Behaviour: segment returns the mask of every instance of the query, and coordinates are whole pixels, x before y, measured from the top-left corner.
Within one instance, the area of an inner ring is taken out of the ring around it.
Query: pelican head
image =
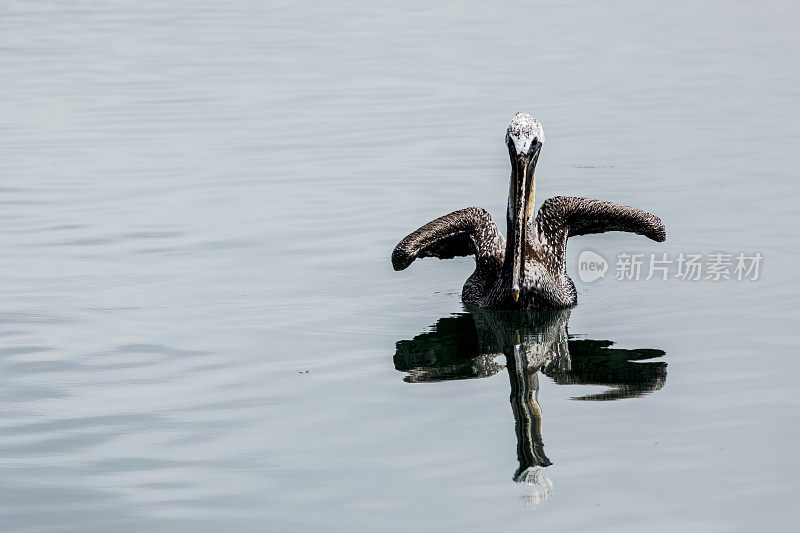
[[[521,280],[524,274],[524,246],[527,221],[534,206],[534,171],[544,139],[543,130],[539,121],[528,114],[519,112],[513,117],[508,126],[506,134],[506,140],[512,167],[509,195],[508,216],[508,242],[513,245],[512,254],[510,266],[512,267],[512,296],[515,302],[519,299]]]

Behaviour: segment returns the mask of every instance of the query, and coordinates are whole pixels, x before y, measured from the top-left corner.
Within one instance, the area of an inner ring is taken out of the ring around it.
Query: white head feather
[[[527,152],[535,139],[542,143],[545,141],[542,127],[538,120],[526,113],[518,112],[512,119],[508,126],[506,136],[506,142],[513,141],[517,154],[522,154]]]

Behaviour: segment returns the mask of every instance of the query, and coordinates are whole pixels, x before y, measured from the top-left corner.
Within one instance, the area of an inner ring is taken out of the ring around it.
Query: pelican
[[[658,217],[642,210],[609,202],[577,197],[558,196],[544,200],[535,217],[531,217],[534,205],[534,172],[544,140],[541,124],[529,114],[517,113],[509,123],[505,139],[511,162],[511,170],[507,214],[507,239],[502,236],[491,216],[484,208],[470,207],[445,215],[426,224],[404,238],[394,248],[391,258],[394,270],[405,270],[416,258],[433,257],[447,259],[459,256],[475,256],[476,268],[463,286],[462,297],[464,302],[491,309],[555,309],[573,307],[577,302],[576,288],[566,271],[566,246],[568,237],[612,231],[623,231],[636,233],[661,243],[667,238],[664,226]]]

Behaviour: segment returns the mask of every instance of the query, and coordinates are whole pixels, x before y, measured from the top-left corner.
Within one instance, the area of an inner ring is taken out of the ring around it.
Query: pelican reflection
[[[429,332],[422,333],[413,339],[397,341],[394,359],[395,368],[407,374],[403,380],[410,383],[479,378],[493,375],[506,368],[510,382],[510,401],[515,421],[519,467],[513,477],[515,481],[535,486],[537,490],[529,496],[534,504],[548,499],[551,485],[543,471],[552,463],[545,453],[542,435],[542,412],[538,402],[539,370],[558,384],[606,386],[606,391],[572,398],[576,400],[601,401],[637,397],[659,390],[666,381],[666,361],[651,361],[663,356],[665,352],[655,349],[614,349],[611,341],[570,338],[567,329],[570,310],[542,311],[495,311],[469,306],[466,312],[439,319]]]

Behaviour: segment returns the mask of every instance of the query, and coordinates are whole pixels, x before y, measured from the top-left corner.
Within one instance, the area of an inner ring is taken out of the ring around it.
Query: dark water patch
[[[121,346],[113,350],[118,353],[129,354],[159,354],[177,356],[189,356],[208,355],[210,352],[194,350],[185,350],[172,348],[158,344],[130,344]]]
[[[164,231],[152,231],[148,232],[139,232],[126,234],[121,237],[131,239],[158,239],[173,238],[180,237],[182,234],[178,232]]]
[[[60,317],[49,315],[42,313],[35,313],[6,311],[8,312],[0,312],[0,324],[63,324],[73,322],[73,320],[64,317]]]
[[[0,348],[0,356],[13,355],[21,355],[33,353],[37,353],[44,352],[52,350],[52,348],[43,346],[20,346],[17,347]]]

